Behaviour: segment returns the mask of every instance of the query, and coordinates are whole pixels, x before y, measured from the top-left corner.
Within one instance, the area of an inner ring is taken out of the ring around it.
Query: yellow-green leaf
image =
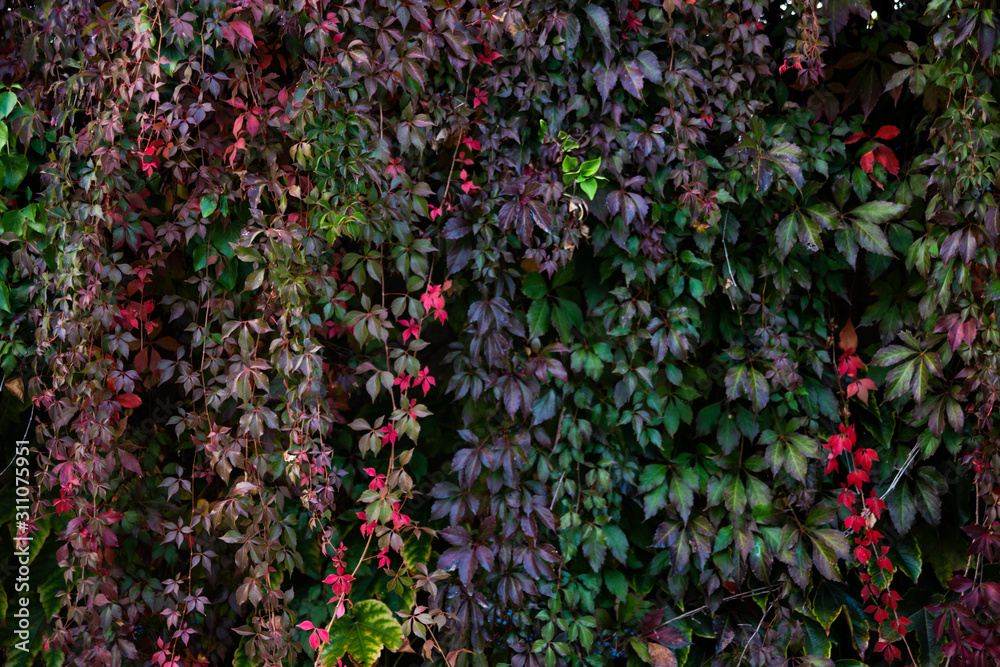
[[[326,667],[333,667],[346,652],[360,667],[371,667],[378,659],[382,649],[396,650],[402,645],[403,637],[401,627],[387,606],[376,600],[366,600],[356,604],[342,617],[334,622],[329,632],[329,642],[324,645],[320,653],[320,664]]]

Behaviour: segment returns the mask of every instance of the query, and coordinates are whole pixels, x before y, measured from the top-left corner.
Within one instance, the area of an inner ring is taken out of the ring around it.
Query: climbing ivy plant
[[[32,517],[20,527],[7,515],[4,549],[30,535],[32,637],[23,651],[11,620],[15,579],[5,580],[4,664],[376,664],[389,660],[450,665],[776,665],[991,664],[999,659],[997,349],[997,222],[996,27],[992,5],[951,0],[875,2],[409,0],[157,1],[137,3],[19,3],[1,14],[0,345],[5,431],[30,434]],[[21,483],[5,472],[4,493]]]

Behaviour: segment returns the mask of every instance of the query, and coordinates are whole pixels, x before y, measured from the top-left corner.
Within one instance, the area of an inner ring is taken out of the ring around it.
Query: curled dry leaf
[[[658,643],[653,642],[649,642],[647,646],[650,658],[654,667],[677,667],[677,660],[674,652],[670,649]]]
[[[858,338],[852,322],[849,318],[847,322],[840,330],[838,347],[845,353],[850,354],[857,350]]]

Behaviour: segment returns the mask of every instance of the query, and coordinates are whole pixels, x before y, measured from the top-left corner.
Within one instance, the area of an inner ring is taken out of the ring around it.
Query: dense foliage
[[[1000,661],[998,385],[997,144],[994,11],[985,2],[742,1],[356,0],[13,3],[2,12],[0,329],[7,443],[33,419],[32,636],[22,647],[7,622],[5,664],[331,664],[598,665],[985,665]],[[25,537],[7,510],[3,549]],[[0,611],[17,605],[8,575]]]

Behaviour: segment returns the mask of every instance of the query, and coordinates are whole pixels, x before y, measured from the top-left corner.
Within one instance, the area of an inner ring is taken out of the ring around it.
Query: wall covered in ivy
[[[0,356],[5,460],[28,426],[32,506],[27,522],[4,500],[3,557],[30,541],[29,637],[18,636],[13,614],[22,604],[11,569],[0,591],[0,647],[7,665],[196,665],[703,666],[987,665],[1000,663],[1000,432],[994,414],[998,388],[998,140],[994,9],[989,2],[606,0],[290,0],[95,2],[0,3]],[[3,473],[0,491],[13,499],[18,475]]]

